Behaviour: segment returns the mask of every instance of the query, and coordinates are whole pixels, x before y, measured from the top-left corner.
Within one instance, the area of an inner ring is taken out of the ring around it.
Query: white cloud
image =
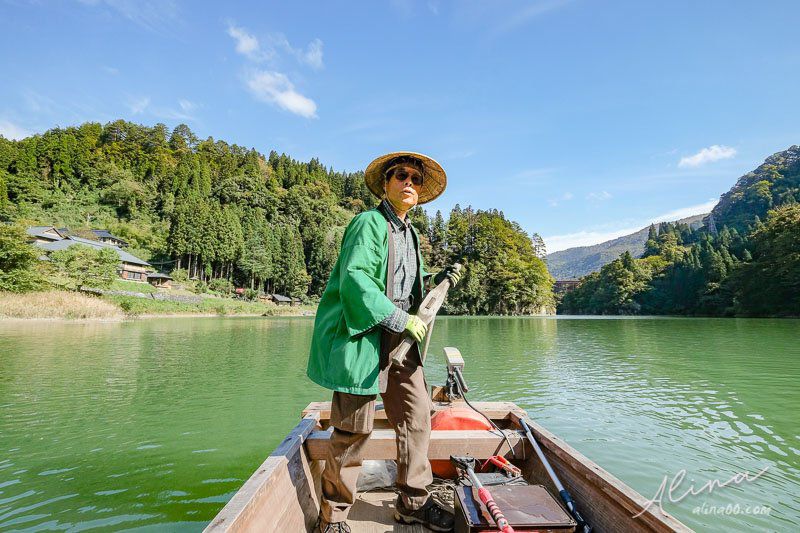
[[[19,140],[32,135],[34,133],[22,127],[7,120],[0,120],[0,136],[10,140]]]
[[[254,61],[263,61],[272,57],[274,53],[270,51],[263,51],[257,38],[242,28],[229,23],[228,28],[228,35],[232,37],[236,42],[236,52],[245,56]]]
[[[568,234],[546,237],[543,238],[546,244],[547,254],[575,247],[588,246],[600,243],[633,233],[641,229],[641,227],[629,227],[611,231],[596,231],[586,230]]]
[[[156,107],[154,106],[147,109],[149,113],[158,118],[166,120],[187,122],[190,121],[196,121],[196,117],[186,112],[172,108],[166,107]]]
[[[293,47],[288,40],[283,34],[278,33],[268,36],[273,45],[282,49],[289,54],[293,56],[300,62],[308,65],[317,70],[323,67],[323,42],[317,38],[310,42],[305,49]]]
[[[128,106],[132,114],[140,114],[144,112],[150,104],[150,97],[143,97],[128,102]]]
[[[190,101],[185,99],[178,99],[178,107],[170,107],[158,105],[152,102],[150,97],[143,97],[139,98],[129,98],[127,105],[132,114],[136,115],[140,114],[144,114],[168,121],[180,121],[185,122],[198,120],[191,112],[196,109],[197,105]]]
[[[317,118],[316,111],[317,107],[315,102],[296,91],[290,80],[283,74],[278,72],[253,70],[246,77],[246,85],[250,92],[259,100],[276,105],[283,109],[306,118]]]
[[[547,201],[551,207],[557,207],[563,201],[567,201],[571,200],[575,197],[572,192],[567,191],[557,198],[552,198]]]
[[[292,113],[308,118],[317,118],[317,105],[313,100],[299,93],[286,74],[273,70],[250,69],[246,71],[243,77],[246,88],[259,100],[275,105]],[[253,61],[274,60],[280,59],[276,49],[280,49],[316,70],[323,67],[323,42],[319,39],[312,40],[305,49],[293,47],[285,36],[279,33],[267,35],[268,44],[265,49],[254,35],[230,22],[228,26],[228,34],[236,40],[236,51]]]
[[[32,115],[38,115],[41,121],[52,124],[54,117],[58,116],[60,121],[73,124],[90,121],[110,121],[117,118],[97,109],[91,104],[87,103],[79,98],[69,98],[61,101],[57,101],[47,96],[28,89],[23,89],[20,93],[26,105],[26,111],[29,122]]]
[[[43,113],[52,114],[61,107],[51,98],[30,90],[24,90],[23,96],[30,111],[37,113]]]
[[[626,221],[617,225],[617,229],[605,228],[589,229],[567,234],[544,237],[548,253],[550,253],[575,247],[589,246],[634,233],[651,224],[662,222],[670,222],[691,216],[710,212],[717,202],[715,198],[703,203],[676,209],[636,223]]]
[[[260,62],[277,58],[278,54],[276,48],[282,49],[301,63],[306,64],[316,70],[323,68],[323,43],[320,39],[316,38],[309,43],[305,49],[293,47],[282,33],[271,34],[266,37],[268,42],[265,47],[255,35],[251,34],[245,28],[234,25],[231,21],[228,25],[227,33],[236,41],[236,52],[255,62]]]
[[[596,202],[604,201],[612,198],[611,194],[604,190],[599,192],[590,192],[586,197],[588,200]]]
[[[322,55],[323,57],[322,48],[323,44],[321,40],[317,38],[312,41],[307,47],[306,51],[302,53],[301,60],[313,68],[316,69],[322,68],[323,64]]]
[[[717,203],[718,199],[709,199],[708,201],[703,203],[676,209],[655,217],[651,219],[648,223],[669,222],[674,221],[698,214],[709,213]]]
[[[734,148],[722,145],[712,145],[712,146],[704,148],[695,154],[690,156],[682,157],[677,165],[681,168],[688,168],[697,167],[709,163],[734,157],[737,152]]]

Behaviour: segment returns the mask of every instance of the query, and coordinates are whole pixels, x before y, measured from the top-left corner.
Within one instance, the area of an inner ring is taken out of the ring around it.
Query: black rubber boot
[[[454,524],[454,518],[452,514],[438,506],[430,497],[428,499],[422,507],[416,510],[409,510],[405,508],[402,502],[402,498],[398,497],[396,504],[396,508],[394,517],[396,521],[407,524],[411,524],[418,523],[434,531],[441,532],[449,532],[453,530]]]

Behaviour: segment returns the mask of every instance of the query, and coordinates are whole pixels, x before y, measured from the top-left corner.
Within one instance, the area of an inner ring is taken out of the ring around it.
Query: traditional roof
[[[52,226],[31,226],[25,229],[29,236],[45,239],[49,239],[58,240],[65,238],[66,234]],[[56,233],[56,235],[45,233],[51,231]]]
[[[292,302],[292,298],[283,295],[277,294],[271,294],[272,298],[277,302]]]
[[[43,232],[49,229],[56,229],[52,226],[29,226],[26,231],[30,234],[32,235],[41,232]]]
[[[90,230],[99,238],[104,238],[113,239],[121,242],[127,245],[128,244],[125,240],[118,237],[112,234],[107,230],[102,229],[100,230]]]
[[[97,248],[109,248],[115,251],[118,255],[121,262],[144,266],[148,267],[152,265],[123,250],[115,246],[103,242],[86,239],[75,236],[70,236],[61,240],[47,243],[37,243],[36,245],[43,249],[50,251],[62,250],[67,248],[76,244],[81,244]]]
[[[172,280],[173,278],[167,274],[158,272],[156,273],[151,273],[147,275],[148,280],[153,279],[157,279]]]

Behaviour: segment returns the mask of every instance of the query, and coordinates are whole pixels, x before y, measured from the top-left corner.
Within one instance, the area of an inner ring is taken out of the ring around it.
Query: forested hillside
[[[725,226],[746,232],[752,225],[756,218],[765,219],[769,210],[775,207],[800,201],[800,146],[795,145],[784,151],[776,153],[769,157],[756,169],[739,178],[734,186],[722,196],[712,211],[711,218],[708,222],[712,230]]]
[[[705,220],[704,226],[695,230],[684,224],[664,224],[650,228],[643,258],[636,259],[626,252],[597,272],[584,277],[579,287],[564,296],[558,309],[563,313],[614,314],[674,314],[767,316],[772,315],[800,315],[800,180],[800,147],[794,146],[769,158],[758,169],[740,178]]]
[[[336,172],[315,159],[304,163],[273,151],[269,155],[211,138],[201,140],[184,124],[171,131],[163,124],[149,127],[121,121],[106,124],[86,123],[76,127],[58,128],[16,142],[0,137],[0,220],[21,225],[52,225],[78,231],[92,228],[107,229],[130,243],[130,252],[166,270],[186,269],[189,276],[207,282],[224,278],[240,286],[310,298],[320,296],[338,254],[342,234],[351,217],[377,203],[364,185],[362,172]],[[411,216],[423,236],[423,252],[431,271],[458,259],[468,266],[463,286],[452,294],[448,308],[454,312],[485,313],[528,313],[553,304],[550,277],[531,237],[497,211],[482,212],[456,207],[446,221],[440,212],[432,217],[418,207]]]
[[[649,227],[645,227],[634,233],[594,245],[571,248],[555,252],[547,255],[546,260],[550,272],[556,280],[568,280],[577,279],[598,270],[627,251],[634,257],[639,257],[643,254],[648,236]],[[708,214],[701,214],[679,220],[675,223],[688,225],[693,228],[701,227],[703,218]]]

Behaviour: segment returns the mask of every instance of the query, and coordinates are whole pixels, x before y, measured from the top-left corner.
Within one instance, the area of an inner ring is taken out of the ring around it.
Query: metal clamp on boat
[[[444,355],[447,362],[447,368],[448,376],[445,385],[445,393],[450,401],[461,399],[463,398],[463,394],[470,391],[464,380],[462,372],[465,363],[460,351],[454,347],[444,347]]]

